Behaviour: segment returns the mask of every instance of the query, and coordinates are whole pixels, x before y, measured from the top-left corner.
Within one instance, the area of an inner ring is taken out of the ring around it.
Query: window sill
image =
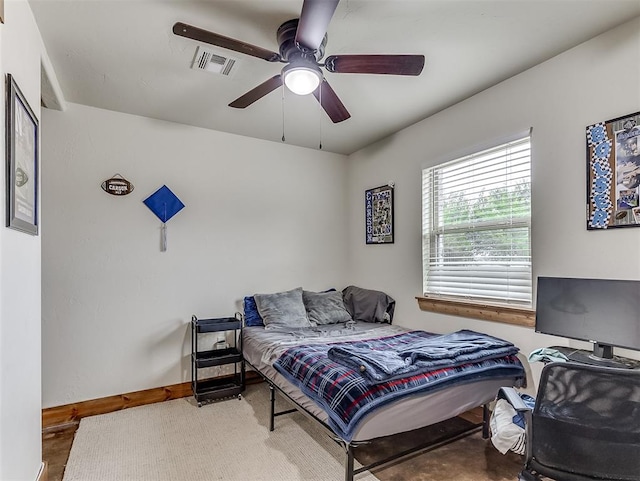
[[[531,309],[499,305],[486,304],[469,301],[418,296],[416,297],[420,310],[477,319],[528,327],[535,327],[535,310]]]

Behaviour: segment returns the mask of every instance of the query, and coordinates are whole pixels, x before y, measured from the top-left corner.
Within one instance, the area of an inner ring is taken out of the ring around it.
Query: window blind
[[[426,295],[462,297],[474,300],[531,305],[531,220],[530,137],[525,137],[490,149],[423,170],[423,288]]]

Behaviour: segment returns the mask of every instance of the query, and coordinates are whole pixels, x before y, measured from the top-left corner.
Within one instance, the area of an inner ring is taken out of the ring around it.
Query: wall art
[[[131,193],[134,189],[134,185],[129,181],[119,174],[116,174],[110,178],[105,180],[101,185],[102,189],[106,192],[112,195],[119,196],[127,195]]]
[[[393,211],[394,195],[394,189],[393,182],[389,184],[371,189],[365,191],[365,214],[366,236],[366,244],[388,244],[394,242],[394,215]]]
[[[184,208],[185,206],[177,196],[165,185],[164,185],[144,200],[143,203],[162,221],[161,232],[161,240],[160,247],[162,252],[167,251],[167,245],[166,222]]]
[[[588,126],[586,130],[587,152],[587,229],[592,230],[606,229],[616,227],[640,227],[640,112],[631,114]]]
[[[7,74],[6,125],[6,177],[7,181],[6,226],[33,235],[38,235],[38,175],[39,153],[39,122],[11,74]]]

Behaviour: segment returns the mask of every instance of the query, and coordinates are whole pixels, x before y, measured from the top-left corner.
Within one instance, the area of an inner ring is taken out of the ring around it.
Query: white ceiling
[[[341,0],[329,26],[325,55],[357,53],[424,54],[427,62],[420,77],[324,73],[326,78],[351,114],[351,119],[333,125],[312,95],[300,97],[278,89],[242,111],[226,105],[279,71],[283,65],[220,49],[221,54],[234,57],[240,61],[232,78],[190,69],[198,42],[173,35],[173,23],[183,22],[277,52],[276,29],[285,21],[299,16],[303,0],[218,0],[212,1],[162,0],[29,0],[66,101],[246,136],[280,142],[284,131],[287,143],[316,149],[321,140],[323,150],[348,154],[435,113],[640,14],[640,0]]]

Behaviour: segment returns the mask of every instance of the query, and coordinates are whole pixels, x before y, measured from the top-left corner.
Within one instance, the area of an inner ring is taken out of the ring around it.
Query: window
[[[423,170],[423,286],[425,295],[462,298],[474,301],[531,306],[531,227],[530,136],[440,165]]]

